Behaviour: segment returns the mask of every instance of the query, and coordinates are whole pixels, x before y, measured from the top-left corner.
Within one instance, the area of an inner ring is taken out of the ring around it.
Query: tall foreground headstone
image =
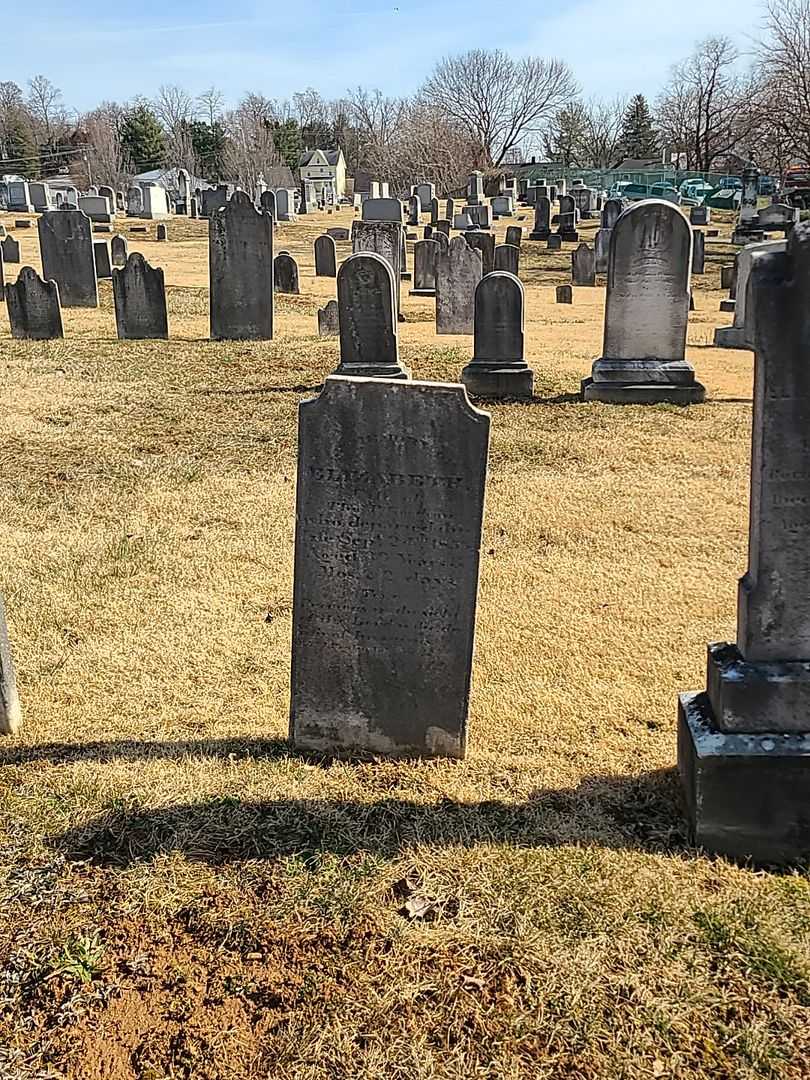
[[[300,404],[294,584],[290,735],[297,747],[325,752],[361,751],[398,756],[445,756],[462,759],[465,755],[489,426],[489,415],[472,408],[461,385],[339,378],[329,377],[320,397]]]
[[[41,215],[37,222],[42,263],[43,279],[55,281],[58,285],[60,301],[63,307],[98,307],[98,295],[91,221],[81,210],[54,210]]]
[[[342,263],[337,276],[338,310],[341,362],[336,374],[394,379],[407,379],[411,373],[399,362],[394,278],[389,264],[383,257],[373,253],[357,253]]]
[[[531,398],[533,389],[533,373],[524,360],[524,287],[517,277],[507,272],[497,271],[484,276],[475,290],[474,357],[463,370],[461,380],[471,394],[488,398]]]
[[[457,236],[450,241],[447,249],[441,249],[436,262],[436,334],[472,334],[474,330],[474,304],[475,290],[482,276],[482,261],[481,252],[469,246],[464,236]]]
[[[693,367],[684,359],[690,297],[691,231],[687,218],[672,203],[653,199],[635,203],[618,218],[611,237],[604,328],[603,356],[593,363],[592,378],[583,381],[583,396],[586,401],[639,404],[665,402],[685,404],[703,401],[706,389],[696,381]]]
[[[810,396],[810,224],[795,228],[785,251],[773,249],[756,257],[751,271],[749,301],[756,326],[748,570],[739,582],[736,644],[709,644],[707,692],[682,694],[679,708],[678,761],[695,840],[712,851],[765,863],[785,863],[810,857],[810,440],[807,436]]]
[[[114,303],[118,338],[130,340],[147,339],[168,339],[168,320],[163,269],[151,267],[141,253],[133,252],[122,269],[117,268],[112,271]]]
[[[267,211],[257,211],[247,193],[237,190],[225,206],[213,212],[209,220],[210,330],[212,340],[268,340],[273,338],[273,219]]]
[[[5,294],[12,337],[16,339],[49,340],[63,338],[63,329],[58,287],[55,282],[42,280],[32,267],[23,267],[16,282],[5,285]]]

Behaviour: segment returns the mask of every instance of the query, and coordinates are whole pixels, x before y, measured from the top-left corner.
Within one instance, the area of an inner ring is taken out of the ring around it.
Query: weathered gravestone
[[[551,204],[547,197],[540,197],[535,204],[535,214],[534,227],[529,235],[529,239],[536,240],[548,240],[551,234],[550,227]]]
[[[595,269],[597,274],[603,274],[607,273],[610,242],[614,225],[623,211],[622,201],[618,199],[608,199],[602,210],[600,228],[596,234],[594,247],[595,251]]]
[[[45,281],[55,281],[59,288],[60,304],[65,307],[98,307],[98,295],[91,221],[81,210],[54,210],[44,214],[38,220],[38,228],[43,274]]]
[[[494,254],[494,270],[499,271],[503,271],[511,274],[517,276],[519,271],[520,249],[507,243],[496,246]]]
[[[361,216],[363,221],[375,221],[398,222],[402,225],[402,205],[397,198],[369,198],[362,203]]]
[[[14,734],[20,729],[22,721],[21,709],[16,686],[15,671],[10,646],[3,598],[0,594],[0,734]]]
[[[455,204],[453,198],[447,198],[445,205],[445,212],[444,219],[452,223],[455,215]]]
[[[16,339],[47,340],[64,338],[58,287],[54,281],[43,281],[32,267],[22,267],[16,282],[5,285],[5,294],[12,337]]]
[[[283,221],[294,221],[296,217],[295,210],[294,192],[290,189],[283,188],[275,189],[277,215],[274,220]]]
[[[491,229],[492,221],[492,211],[490,205],[481,203],[464,207],[464,211],[471,220],[473,225],[477,228],[485,230]]]
[[[400,363],[398,350],[395,281],[390,265],[382,256],[370,252],[354,254],[341,264],[337,279],[341,362],[335,374],[393,379],[408,379],[411,373]]]
[[[708,225],[711,221],[711,209],[702,203],[701,205],[690,207],[690,222],[693,226],[702,225]]]
[[[558,285],[556,288],[556,303],[571,304],[573,300],[573,290],[571,285]]]
[[[166,241],[168,238],[168,230],[166,224],[158,224],[156,228],[156,241]]]
[[[488,398],[531,398],[533,387],[533,372],[526,363],[524,357],[524,289],[519,279],[510,273],[497,271],[482,277],[475,292],[474,358],[462,371],[461,380],[471,394]]]
[[[226,205],[212,213],[209,219],[210,337],[215,340],[270,340],[273,336],[273,220],[267,211],[257,211],[246,192],[236,191]]]
[[[484,195],[484,189],[483,174],[479,171],[474,171],[469,175],[468,184],[468,197],[467,201],[470,206],[478,205],[483,201]]]
[[[318,332],[320,337],[335,337],[339,336],[339,310],[337,300],[329,300],[323,308],[318,309]]]
[[[394,276],[395,285],[396,311],[400,311],[400,283],[403,270],[402,255],[404,237],[402,224],[398,222],[383,222],[355,221],[352,225],[352,254],[369,252],[378,254],[388,262]]]
[[[765,864],[805,862],[810,854],[810,512],[810,363],[810,225],[799,225],[786,245],[762,250],[751,268],[749,300],[756,326],[748,570],[739,582],[736,643],[709,644],[707,692],[680,695],[678,730],[678,763],[695,842],[712,852]]]
[[[278,213],[276,195],[275,190],[268,190],[261,192],[259,204],[261,210],[270,214],[274,221],[278,220]]]
[[[569,195],[563,195],[560,199],[560,210],[558,222],[558,234],[563,242],[579,242],[579,235],[576,228],[577,218],[577,211],[575,201],[573,197]]]
[[[684,359],[690,296],[691,228],[685,216],[670,202],[652,199],[633,204],[616,222],[611,243],[606,296],[603,356],[593,363],[592,378],[582,381],[584,400],[633,404],[664,402],[686,404],[704,401],[705,388],[695,380],[694,368]]]
[[[595,286],[595,253],[587,244],[581,243],[572,253],[572,284],[578,286]]]
[[[432,239],[438,243],[441,251],[447,251],[450,240],[449,235],[441,231],[437,231],[433,233]]]
[[[505,243],[519,248],[521,247],[522,239],[522,226],[508,226],[506,230],[505,239]]]
[[[700,229],[693,230],[692,239],[693,239],[691,273],[695,274],[703,274],[705,270],[705,235]]]
[[[440,208],[438,199],[434,197],[429,203],[430,222],[435,226],[440,217]]]
[[[96,271],[96,276],[98,280],[109,280],[112,276],[112,271],[109,248],[106,241],[93,241],[93,248]]]
[[[735,273],[735,286],[734,317],[732,326],[716,328],[714,332],[714,346],[720,348],[744,349],[753,347],[749,342],[748,327],[748,312],[747,308],[750,276],[756,259],[762,254],[772,252],[784,252],[786,248],[786,240],[775,240],[747,245],[737,255],[734,267]]]
[[[440,249],[439,241],[431,239],[419,241],[414,245],[414,259],[413,288],[409,295],[426,296],[435,296],[436,264]]]
[[[489,426],[489,415],[472,408],[461,385],[329,377],[320,397],[300,405],[293,617],[290,736],[296,747],[328,753],[362,751],[395,756],[465,756]]]
[[[417,185],[415,189],[415,194],[418,198],[420,203],[420,207],[423,212],[428,212],[430,208],[430,204],[435,196],[435,184],[425,182]]]
[[[482,259],[482,268],[484,276],[494,270],[495,246],[495,236],[490,233],[475,231],[469,231],[464,233],[464,237],[469,247],[480,251]]]
[[[436,221],[434,228],[434,236],[436,232],[442,232],[449,238],[451,230],[451,222],[446,219],[440,219]]]
[[[339,240],[344,241],[350,239],[350,232],[348,228],[342,227],[333,227],[326,230],[326,235],[330,236],[337,241]]]
[[[462,235],[451,240],[446,251],[440,251],[436,264],[436,334],[470,334],[474,333],[475,291],[482,276],[482,261],[481,252],[467,243],[466,237]]]
[[[116,268],[113,272],[113,293],[118,339],[136,340],[141,339],[168,339],[168,320],[163,269],[152,268],[140,253],[132,252],[123,269]]]
[[[126,264],[128,253],[127,241],[125,237],[118,235],[114,235],[111,240],[111,259],[113,267],[121,267]]]
[[[298,266],[294,258],[288,252],[281,252],[274,258],[274,292],[296,295],[300,293]]]
[[[560,251],[562,248],[562,237],[557,233],[553,233],[548,237],[547,244],[547,251]]]
[[[314,245],[315,271],[316,276],[336,277],[337,269],[337,256],[335,240],[330,236],[325,234],[316,238]]]
[[[419,197],[414,194],[408,199],[408,213],[407,224],[410,226],[416,226],[419,224],[421,207]]]

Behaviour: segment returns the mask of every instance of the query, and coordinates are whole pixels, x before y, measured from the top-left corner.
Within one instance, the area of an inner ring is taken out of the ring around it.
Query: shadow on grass
[[[394,797],[367,803],[341,799],[249,801],[231,797],[159,808],[114,808],[83,825],[47,839],[48,845],[71,858],[109,867],[124,867],[172,852],[182,852],[189,860],[221,865],[249,859],[269,859],[293,855],[316,862],[322,853],[344,856],[366,851],[389,859],[406,849],[422,845],[473,847],[478,844],[504,844],[521,849],[575,845],[679,854],[688,848],[675,771],[663,770],[634,777],[588,777],[575,789],[541,790],[524,803],[492,801],[461,803],[446,799],[428,804]]]
[[[323,755],[306,755],[296,750],[289,741],[282,739],[249,738],[242,738],[157,741],[131,739],[98,741],[79,743],[50,742],[28,746],[0,748],[0,767],[41,762],[57,765],[66,765],[78,762],[91,761],[102,763],[158,759],[182,759],[188,757],[238,758],[245,757],[269,758],[294,757],[301,759],[323,761]]]
[[[314,385],[302,385],[274,386],[270,385],[247,388],[207,388],[196,391],[203,396],[254,396],[269,393],[321,393],[324,383]]]

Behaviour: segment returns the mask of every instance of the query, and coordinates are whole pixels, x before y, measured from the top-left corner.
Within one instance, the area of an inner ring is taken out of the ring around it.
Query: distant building
[[[175,168],[159,168],[140,173],[132,178],[134,184],[145,182],[156,183],[167,191],[172,201],[178,199],[180,194],[179,169]],[[190,191],[202,190],[212,187],[210,183],[202,178],[190,175]]]
[[[339,148],[331,150],[322,150],[318,149],[305,151],[299,160],[299,176],[301,181],[308,180],[314,185],[316,197],[321,200],[325,189],[331,188],[337,201],[346,195],[346,163],[342,152]]]

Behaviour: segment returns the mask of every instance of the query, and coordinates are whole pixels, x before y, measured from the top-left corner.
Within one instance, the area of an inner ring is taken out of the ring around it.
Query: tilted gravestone
[[[337,257],[335,240],[330,236],[326,234],[316,238],[314,245],[315,271],[316,276],[336,277],[337,269]]]
[[[529,233],[529,239],[536,240],[548,240],[551,234],[550,224],[551,212],[551,204],[547,197],[540,197],[535,204],[535,217],[533,230]]]
[[[614,227],[610,251],[605,312],[603,356],[593,363],[592,378],[584,380],[582,387],[584,400],[634,404],[663,402],[686,404],[704,401],[705,388],[695,380],[694,368],[684,359],[690,297],[691,229],[687,219],[676,206],[663,200],[652,199],[635,203],[621,215]]]
[[[581,243],[572,253],[572,284],[578,286],[595,286],[595,253],[587,244]]]
[[[494,234],[483,232],[473,231],[464,233],[466,241],[470,247],[480,251],[482,258],[482,269],[484,275],[491,273],[494,269],[495,239]]]
[[[451,239],[446,251],[440,251],[436,264],[436,334],[470,334],[474,333],[475,291],[482,276],[482,260],[480,251],[469,246],[464,235]]]
[[[126,263],[128,255],[128,247],[126,238],[119,235],[112,236],[110,247],[111,251],[111,259],[113,267],[123,267]]]
[[[81,210],[54,210],[41,215],[38,221],[38,228],[43,277],[47,281],[55,281],[59,288],[59,297],[62,307],[98,307],[98,293],[91,221]]]
[[[526,363],[524,357],[524,287],[517,277],[507,272],[497,271],[483,277],[475,290],[474,357],[462,371],[461,380],[471,394],[492,399],[509,398],[531,398],[533,387],[533,372]]]
[[[12,337],[16,339],[47,340],[64,338],[58,287],[54,281],[43,281],[32,267],[22,267],[16,282],[5,285],[5,294]]]
[[[748,298],[756,328],[755,348],[748,568],[739,583],[736,642],[708,645],[707,692],[680,695],[678,730],[678,762],[694,838],[701,847],[730,857],[768,864],[803,862],[810,856],[810,550],[810,442],[806,436],[810,395],[810,225],[799,225],[788,240],[760,250],[749,273]]]
[[[394,756],[465,756],[490,416],[472,407],[459,385],[329,377],[319,398],[300,404],[293,613],[290,736],[296,747],[330,753],[363,751]]]
[[[395,282],[389,262],[375,252],[353,254],[341,264],[337,278],[340,338],[340,365],[335,374],[392,379],[407,379],[411,373],[399,361],[395,293]]]
[[[163,269],[151,267],[142,254],[134,252],[128,257],[124,268],[113,270],[113,293],[118,339],[134,340],[143,339],[168,339],[168,319]]]
[[[705,270],[705,235],[701,230],[695,229],[692,235],[693,242],[691,270],[693,274],[703,274]]]
[[[354,221],[352,225],[352,254],[367,253],[376,253],[387,261],[393,273],[395,283],[396,311],[400,311],[400,283],[403,270],[402,260],[403,240],[403,227],[401,223],[390,221]]]
[[[421,207],[419,197],[414,194],[408,199],[408,213],[407,224],[410,226],[417,226],[419,223],[419,219]]]
[[[339,336],[339,310],[337,300],[329,300],[323,308],[318,309],[318,332],[320,337],[335,337]]]
[[[237,190],[225,206],[213,212],[209,219],[210,337],[215,340],[271,340],[273,335],[273,219],[267,211],[257,211],[247,193]]]
[[[522,239],[522,230],[521,226],[508,226],[506,230],[505,239],[505,243],[519,248],[521,247]]]
[[[717,327],[714,332],[714,346],[718,348],[744,349],[754,347],[749,342],[747,305],[749,280],[755,261],[759,256],[773,251],[784,252],[786,248],[786,240],[775,240],[746,245],[738,254],[733,268],[735,276],[734,282],[736,298],[734,304],[734,319],[731,327]]]
[[[414,246],[414,259],[413,288],[409,295],[424,296],[435,296],[436,262],[440,249],[440,245],[438,241],[431,239],[416,242]]]
[[[280,252],[274,260],[274,289],[276,293],[295,294],[300,294],[299,275],[298,266],[294,258],[287,252]]]
[[[499,271],[503,271],[511,274],[517,276],[519,272],[520,248],[507,243],[496,246],[494,254],[494,270]]]
[[[98,280],[109,280],[112,276],[112,271],[109,248],[106,241],[93,241],[93,248],[96,271],[96,276]]]

